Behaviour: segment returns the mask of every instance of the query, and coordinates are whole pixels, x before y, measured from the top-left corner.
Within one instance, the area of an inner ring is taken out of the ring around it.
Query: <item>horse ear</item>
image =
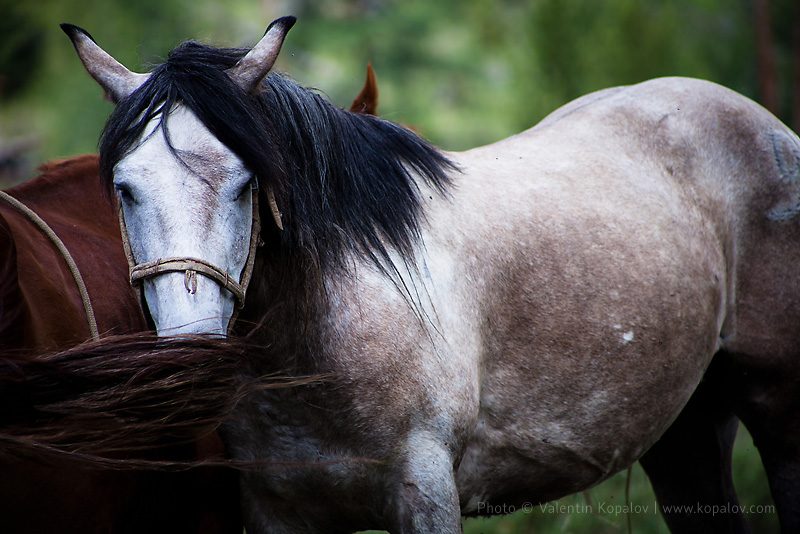
[[[350,108],[351,112],[370,115],[377,116],[378,96],[378,89],[375,74],[370,62],[367,63],[367,75],[364,87],[358,96],[354,100]]]
[[[105,91],[107,97],[111,102],[116,103],[128,96],[137,89],[149,78],[149,74],[138,74],[130,71],[98,46],[88,32],[71,24],[61,24],[60,26],[70,39],[87,71]]]
[[[287,34],[296,21],[296,17],[288,16],[278,19],[271,23],[262,39],[234,66],[227,71],[229,75],[242,89],[251,94],[258,94],[261,89],[261,83],[273,66]]]

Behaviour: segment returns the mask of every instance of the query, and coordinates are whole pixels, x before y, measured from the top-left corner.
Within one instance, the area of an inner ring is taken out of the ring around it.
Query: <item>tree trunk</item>
[[[776,71],[770,15],[770,0],[754,0],[754,16],[757,52],[758,92],[758,97],[761,104],[775,115],[779,115],[777,94]]]

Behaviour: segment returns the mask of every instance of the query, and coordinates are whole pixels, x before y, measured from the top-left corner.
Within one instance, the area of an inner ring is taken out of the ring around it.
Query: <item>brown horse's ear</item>
[[[139,74],[131,72],[98,46],[88,32],[71,24],[61,24],[61,28],[69,37],[87,71],[99,84],[105,90],[107,98],[112,102],[116,103],[128,96],[137,89],[149,78],[149,74]]]
[[[263,38],[234,66],[227,71],[229,75],[242,89],[251,94],[258,94],[261,90],[262,82],[273,66],[288,32],[296,21],[296,17],[288,16],[276,20],[269,26]]]
[[[378,96],[378,90],[374,71],[371,66],[371,62],[367,63],[367,76],[364,87],[358,96],[354,100],[350,108],[351,112],[377,116]]]

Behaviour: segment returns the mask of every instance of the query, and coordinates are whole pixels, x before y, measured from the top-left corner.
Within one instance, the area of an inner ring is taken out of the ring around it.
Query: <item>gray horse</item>
[[[82,29],[65,26],[86,68],[117,104],[100,142],[102,174],[119,195],[132,268],[159,334],[247,332],[264,347],[260,372],[321,377],[310,385],[261,392],[245,401],[226,425],[228,450],[238,459],[275,462],[276,468],[241,473],[247,532],[348,532],[375,527],[401,533],[458,533],[461,516],[503,511],[526,502],[542,503],[591,487],[641,459],[662,506],[687,505],[682,513],[664,513],[671,530],[683,532],[745,532],[731,480],[730,454],[739,417],[750,430],[762,455],[784,531],[800,531],[800,429],[796,413],[800,384],[800,139],[773,116],[746,98],[706,81],[672,78],[601,91],[565,105],[530,130],[494,144],[461,153],[440,152],[404,128],[379,119],[336,109],[316,94],[270,71],[294,18],[276,20],[252,51],[218,50],[191,42],[181,46],[150,74],[133,74],[100,49]],[[727,513],[703,513],[706,505],[724,507]]]

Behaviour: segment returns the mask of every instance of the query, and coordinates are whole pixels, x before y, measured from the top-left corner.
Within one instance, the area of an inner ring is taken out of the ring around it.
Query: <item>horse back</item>
[[[660,78],[632,86],[608,89],[582,97],[552,113],[534,128],[508,140],[512,144],[542,145],[545,138],[557,139],[549,149],[561,160],[549,160],[553,167],[583,174],[587,179],[574,181],[579,186],[594,187],[589,177],[605,172],[599,194],[617,189],[621,199],[625,189],[633,190],[642,198],[660,196],[668,201],[640,215],[643,220],[661,211],[676,219],[676,226],[687,217],[694,218],[693,233],[705,232],[708,237],[705,249],[716,249],[724,261],[723,322],[719,331],[720,347],[730,352],[765,358],[792,358],[800,352],[800,339],[796,334],[800,321],[800,280],[794,266],[800,262],[800,138],[760,105],[733,91],[708,81],[680,78]],[[613,180],[631,168],[638,169],[638,176],[621,187]],[[629,212],[646,203],[632,199]],[[581,193],[574,189],[574,204],[581,205]],[[579,162],[576,166],[564,162],[573,159]]]

